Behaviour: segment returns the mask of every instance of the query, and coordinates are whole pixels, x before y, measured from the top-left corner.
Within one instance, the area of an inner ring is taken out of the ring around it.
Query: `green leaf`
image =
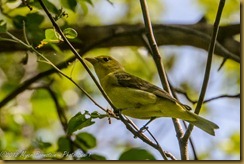
[[[18,15],[14,17],[13,18],[13,23],[16,28],[21,29],[23,28],[23,22],[25,22],[25,25],[27,29],[31,30],[35,29],[35,30],[39,28],[40,24],[44,21],[44,17],[41,15],[37,13],[30,13],[25,16]]]
[[[7,27],[6,23],[2,20],[0,20],[0,33],[4,33],[7,32]]]
[[[72,28],[66,28],[63,32],[66,37],[70,39],[73,39],[77,37],[78,35],[76,31]]]
[[[35,29],[35,30],[39,28],[41,23],[44,21],[44,17],[41,15],[37,13],[29,13],[31,14],[27,14],[25,19],[26,21],[26,25],[28,29],[33,29],[31,30]]]
[[[144,149],[137,148],[133,148],[128,150],[124,152],[123,152],[119,158],[119,160],[156,160],[154,156],[146,150]]]
[[[50,12],[57,14],[58,12],[58,10],[54,4],[47,0],[42,0],[43,2]],[[40,2],[35,1],[32,3],[30,4],[40,9],[43,9],[39,3]]]
[[[77,4],[76,0],[61,0],[62,7],[63,5],[64,7],[72,10],[73,11],[75,11],[75,8]]]
[[[80,112],[78,113],[73,117],[70,120],[68,124],[67,133],[69,135],[76,131],[88,126],[89,126],[95,123],[95,122],[92,121],[92,118],[87,118],[86,119],[85,114],[81,114]]]
[[[52,43],[58,43],[60,40],[58,36],[60,35],[53,29],[48,29],[46,30],[45,31],[45,40],[44,41]]]
[[[13,24],[16,28],[21,29],[23,28],[23,21],[27,20],[26,19],[24,16],[18,15],[12,18]]]
[[[91,149],[95,147],[97,143],[96,144],[96,139],[92,134],[84,132],[77,134],[76,137],[76,143],[78,143],[82,150],[87,151],[89,149]]]
[[[63,153],[66,152],[70,152],[71,150],[71,144],[68,138],[67,138],[63,136],[59,138],[58,141],[58,151]]]

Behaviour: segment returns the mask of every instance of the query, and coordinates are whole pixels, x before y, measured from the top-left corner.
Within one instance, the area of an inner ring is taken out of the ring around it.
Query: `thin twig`
[[[119,116],[121,121],[125,124],[127,129],[132,132],[133,135],[141,139],[141,140],[154,148],[159,151],[159,152],[165,160],[169,160],[167,158],[167,154],[166,156],[165,152],[160,145],[156,144],[155,144],[152,142],[142,133],[140,131],[137,127],[136,130],[134,128],[137,126],[129,126],[129,124],[124,122],[127,122],[128,120],[124,118],[125,117],[120,114]]]
[[[240,93],[234,95],[230,95],[226,94],[221,95],[211,98],[207,99],[203,101],[203,105],[204,103],[208,103],[208,102],[222,98],[240,98]],[[174,88],[174,90],[178,93],[183,94],[187,100],[193,104],[195,104],[199,101],[196,100],[193,100],[189,97],[187,93],[182,90],[178,88]]]
[[[173,160],[177,160],[177,158],[173,156],[170,152],[165,152],[166,156],[172,159]]]
[[[31,45],[30,44],[27,37],[26,30],[25,21],[23,21],[23,33],[25,41],[27,44],[27,45]]]
[[[211,98],[204,101],[203,103],[207,103],[214,100],[222,98],[240,98],[240,94],[235,94],[237,95],[222,95]]]
[[[222,67],[223,67],[226,62],[228,58],[224,57],[223,60],[220,65],[218,69],[218,71],[220,71]]]
[[[153,30],[149,14],[149,12],[146,0],[140,0],[141,8],[145,25],[146,33],[148,40],[149,45],[148,46],[147,41],[144,40],[144,44],[145,42],[152,55],[152,56],[156,65],[161,82],[164,89],[171,95],[172,95],[165,70],[163,64],[163,62],[161,62],[161,58],[159,50],[153,33]],[[172,118],[176,132],[178,140],[180,143],[180,139],[183,135],[182,127],[181,126],[178,119]],[[183,159],[187,158],[187,155],[181,153],[181,155]]]
[[[147,0],[140,0],[143,16],[145,25],[146,33],[150,45],[151,53],[152,51],[152,56],[157,67],[159,73],[158,73],[163,87],[169,94],[170,92],[170,88],[167,80],[166,73],[165,71],[162,63],[161,60],[160,52],[159,52],[157,44],[154,36],[152,27],[149,14],[148,7],[146,1]]]
[[[197,155],[195,146],[192,140],[192,136],[189,137],[190,146],[191,146],[194,158],[194,160],[198,160],[198,156]],[[187,128],[187,126],[185,121],[184,120],[182,121],[185,128],[186,130]]]
[[[197,154],[195,148],[195,146],[193,142],[191,137],[193,136],[191,136],[189,137],[190,145],[191,147],[194,155],[194,159],[197,160],[198,159]],[[175,94],[176,89],[172,86],[170,82],[169,83],[169,84],[171,88],[172,93],[175,98],[178,99],[176,93]],[[187,128],[186,124],[184,120],[182,120],[183,124],[185,128],[186,130]],[[182,144],[180,139],[179,142],[180,143],[178,144],[183,145],[183,142]]]
[[[212,35],[210,44],[208,53],[207,64],[206,63],[205,73],[202,86],[200,95],[198,101],[195,111],[196,114],[199,114],[202,105],[204,100],[205,95],[207,88],[210,75],[212,61],[214,49],[215,49],[215,44],[218,32],[220,19],[221,19],[222,12],[225,4],[225,0],[220,0],[217,13],[214,24],[213,29],[213,33]],[[190,124],[182,140],[187,141],[188,139],[189,138],[194,126],[191,124]]]
[[[174,91],[178,93],[183,94],[187,100],[193,104],[197,103],[197,101],[196,100],[192,100],[188,95],[186,92],[181,89],[177,88],[173,88]]]

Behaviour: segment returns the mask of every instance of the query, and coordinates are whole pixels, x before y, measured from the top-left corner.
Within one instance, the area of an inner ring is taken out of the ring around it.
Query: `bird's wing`
[[[175,102],[179,103],[178,100],[177,100],[170,96],[167,92],[156,86],[140,78],[133,75],[129,74],[125,72],[119,71],[121,72],[115,72],[114,74],[117,79],[117,80],[119,84],[120,85],[124,87],[132,88],[142,90],[147,92],[152,93],[158,97],[164,98],[172,101]]]

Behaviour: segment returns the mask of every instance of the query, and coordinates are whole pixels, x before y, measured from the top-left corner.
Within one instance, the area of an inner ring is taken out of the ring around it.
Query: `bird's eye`
[[[108,62],[110,59],[106,57],[105,57],[102,59],[106,62]]]

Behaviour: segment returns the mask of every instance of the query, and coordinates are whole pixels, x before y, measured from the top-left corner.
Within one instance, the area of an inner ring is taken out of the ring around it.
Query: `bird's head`
[[[100,80],[101,79],[108,74],[116,71],[124,70],[123,66],[117,61],[113,58],[109,56],[97,56],[99,57],[89,58],[84,58],[92,64],[96,72],[96,73]]]

